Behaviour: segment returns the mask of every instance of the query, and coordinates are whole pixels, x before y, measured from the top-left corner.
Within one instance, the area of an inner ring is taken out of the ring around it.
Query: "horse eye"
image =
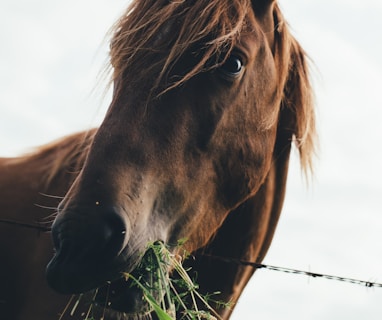
[[[231,77],[235,77],[239,76],[244,67],[242,59],[238,56],[234,55],[230,55],[226,60],[220,67],[220,70],[226,75]]]

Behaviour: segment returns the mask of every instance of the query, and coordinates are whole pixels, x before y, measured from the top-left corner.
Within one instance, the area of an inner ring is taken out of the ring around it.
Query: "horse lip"
[[[59,293],[64,294],[78,294],[86,292],[102,286],[111,281],[118,280],[121,276],[121,270],[129,271],[129,270],[133,269],[132,264],[123,263],[117,259],[111,262],[95,261],[80,261],[83,263],[73,263],[63,258],[57,253],[46,266],[46,278],[50,287]],[[130,257],[131,261],[136,260],[134,257]],[[137,260],[134,265],[138,263]]]
[[[64,294],[77,294],[89,291],[93,289],[98,286],[102,285],[105,281],[100,282],[93,280],[96,279],[89,270],[86,274],[86,272],[73,272],[74,267],[64,264],[60,263],[59,259],[56,255],[48,264],[46,270],[46,278],[48,283],[50,287],[59,293]]]
[[[126,274],[114,281],[110,282],[104,286],[98,289],[97,295],[95,296],[95,300],[98,305],[118,312],[122,312],[135,318],[149,314],[153,311],[152,308],[145,298],[142,288],[136,284],[134,280]],[[140,262],[136,266],[130,273],[135,279],[140,279],[139,282],[142,283],[149,284],[147,288],[152,296],[159,301],[163,292],[160,290],[156,289],[154,284],[158,279],[158,274],[146,266],[145,261],[148,257],[152,257],[153,251],[149,248],[141,258]]]
[[[59,280],[52,271],[54,260],[52,260],[47,267],[47,277],[49,285],[56,291],[62,294],[76,294],[91,293],[91,296],[94,296],[94,290],[97,290],[94,300],[95,306],[104,310],[105,308],[113,312],[121,312],[136,317],[148,314],[152,311],[149,304],[144,300],[142,291],[139,287],[133,286],[132,280],[128,280],[120,274],[118,278],[111,281],[103,281],[102,283],[94,282],[88,282],[85,287],[82,283],[80,287],[74,288],[73,285],[73,281],[69,283],[67,280]]]
[[[150,306],[144,298],[142,290],[133,284],[132,280],[123,277],[119,279],[109,283],[98,289],[98,291],[95,297],[95,301],[98,306],[102,308],[107,308],[107,309],[135,316],[147,314],[152,311]]]
[[[132,275],[136,278],[149,279],[153,278],[152,274],[146,270],[144,266],[140,265],[140,261],[144,258],[149,251],[142,255],[137,255],[142,259],[136,259],[137,261],[133,268],[119,268],[119,270],[125,270],[126,274],[122,271],[114,273],[115,276],[108,281],[104,280],[94,280],[96,272],[89,273],[81,272],[81,276],[72,274],[66,273],[66,277],[62,277],[61,271],[66,268],[65,264],[60,264],[60,257],[55,256],[50,262],[47,267],[46,274],[49,285],[56,291],[63,294],[80,294],[93,292],[92,297],[97,289],[97,293],[94,298],[95,305],[101,308],[106,308],[113,312],[120,312],[134,317],[146,315],[152,312],[151,307],[145,299],[142,289],[137,286],[131,278],[124,276],[128,273]],[[152,292],[153,296],[157,296],[159,292]],[[102,269],[97,269],[97,271],[102,273]],[[87,269],[82,268],[83,271]]]

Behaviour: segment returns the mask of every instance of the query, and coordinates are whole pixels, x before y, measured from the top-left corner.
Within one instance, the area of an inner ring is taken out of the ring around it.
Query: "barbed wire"
[[[238,259],[219,256],[212,255],[208,254],[203,254],[203,256],[208,257],[228,263],[233,263],[238,264],[244,266],[248,266],[257,269],[266,269],[271,271],[280,272],[288,274],[302,275],[314,278],[320,278],[363,286],[369,288],[382,288],[382,283],[368,281],[345,277],[307,271],[289,268],[282,267],[259,263]],[[28,228],[37,230],[41,232],[50,232],[52,228],[38,224],[33,224],[27,223],[11,220],[4,219],[0,219],[0,223],[3,223],[20,227]]]
[[[344,282],[356,285],[360,285],[369,288],[382,288],[382,283],[368,281],[351,278],[320,273],[289,268],[281,267],[259,263],[252,262],[243,260],[225,257],[211,255],[205,254],[204,256],[223,261],[229,263],[233,263],[238,264],[244,266],[248,266],[257,269],[266,269],[272,271],[280,272],[290,274],[301,275],[310,277],[315,278],[323,278],[329,280]]]

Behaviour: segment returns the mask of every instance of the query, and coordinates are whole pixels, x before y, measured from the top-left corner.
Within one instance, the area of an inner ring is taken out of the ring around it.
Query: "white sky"
[[[265,262],[270,264],[363,279],[370,281],[382,281],[382,171],[381,130],[382,114],[382,2],[378,0],[287,0],[281,0],[281,5],[294,33],[314,62],[313,72],[317,104],[321,148],[316,165],[315,178],[308,189],[304,183],[299,170],[297,157],[293,157],[287,199],[275,238]],[[88,0],[49,1],[45,0],[1,0],[0,5],[0,139],[1,155],[12,156],[65,134],[99,124],[109,101],[109,95],[102,99],[104,82],[99,83],[97,76],[106,58],[107,44],[103,40],[108,29],[126,6],[126,1]],[[270,319],[323,319],[374,320],[382,318],[382,289],[371,289],[320,279],[312,279],[260,270],[251,281],[233,316],[233,320]]]

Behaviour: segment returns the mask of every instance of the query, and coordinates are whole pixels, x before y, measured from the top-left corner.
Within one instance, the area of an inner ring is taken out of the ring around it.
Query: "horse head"
[[[158,241],[174,247],[180,239],[186,239],[185,249],[192,252],[204,246],[211,240],[230,212],[255,194],[263,183],[275,158],[276,144],[282,142],[287,148],[295,136],[304,163],[308,165],[313,133],[313,121],[303,52],[288,31],[275,1],[224,0],[206,1],[180,1],[153,0],[149,1],[134,1],[116,25],[111,43],[111,60],[114,88],[113,98],[104,120],[95,136],[82,169],[60,206],[52,228],[52,234],[56,253],[47,268],[48,281],[53,288],[62,293],[81,293],[100,287],[109,281],[118,281],[123,272],[133,272],[144,254],[148,243]],[[110,306],[128,313],[141,313],[145,310],[139,291],[126,288],[124,303],[115,303]]]

